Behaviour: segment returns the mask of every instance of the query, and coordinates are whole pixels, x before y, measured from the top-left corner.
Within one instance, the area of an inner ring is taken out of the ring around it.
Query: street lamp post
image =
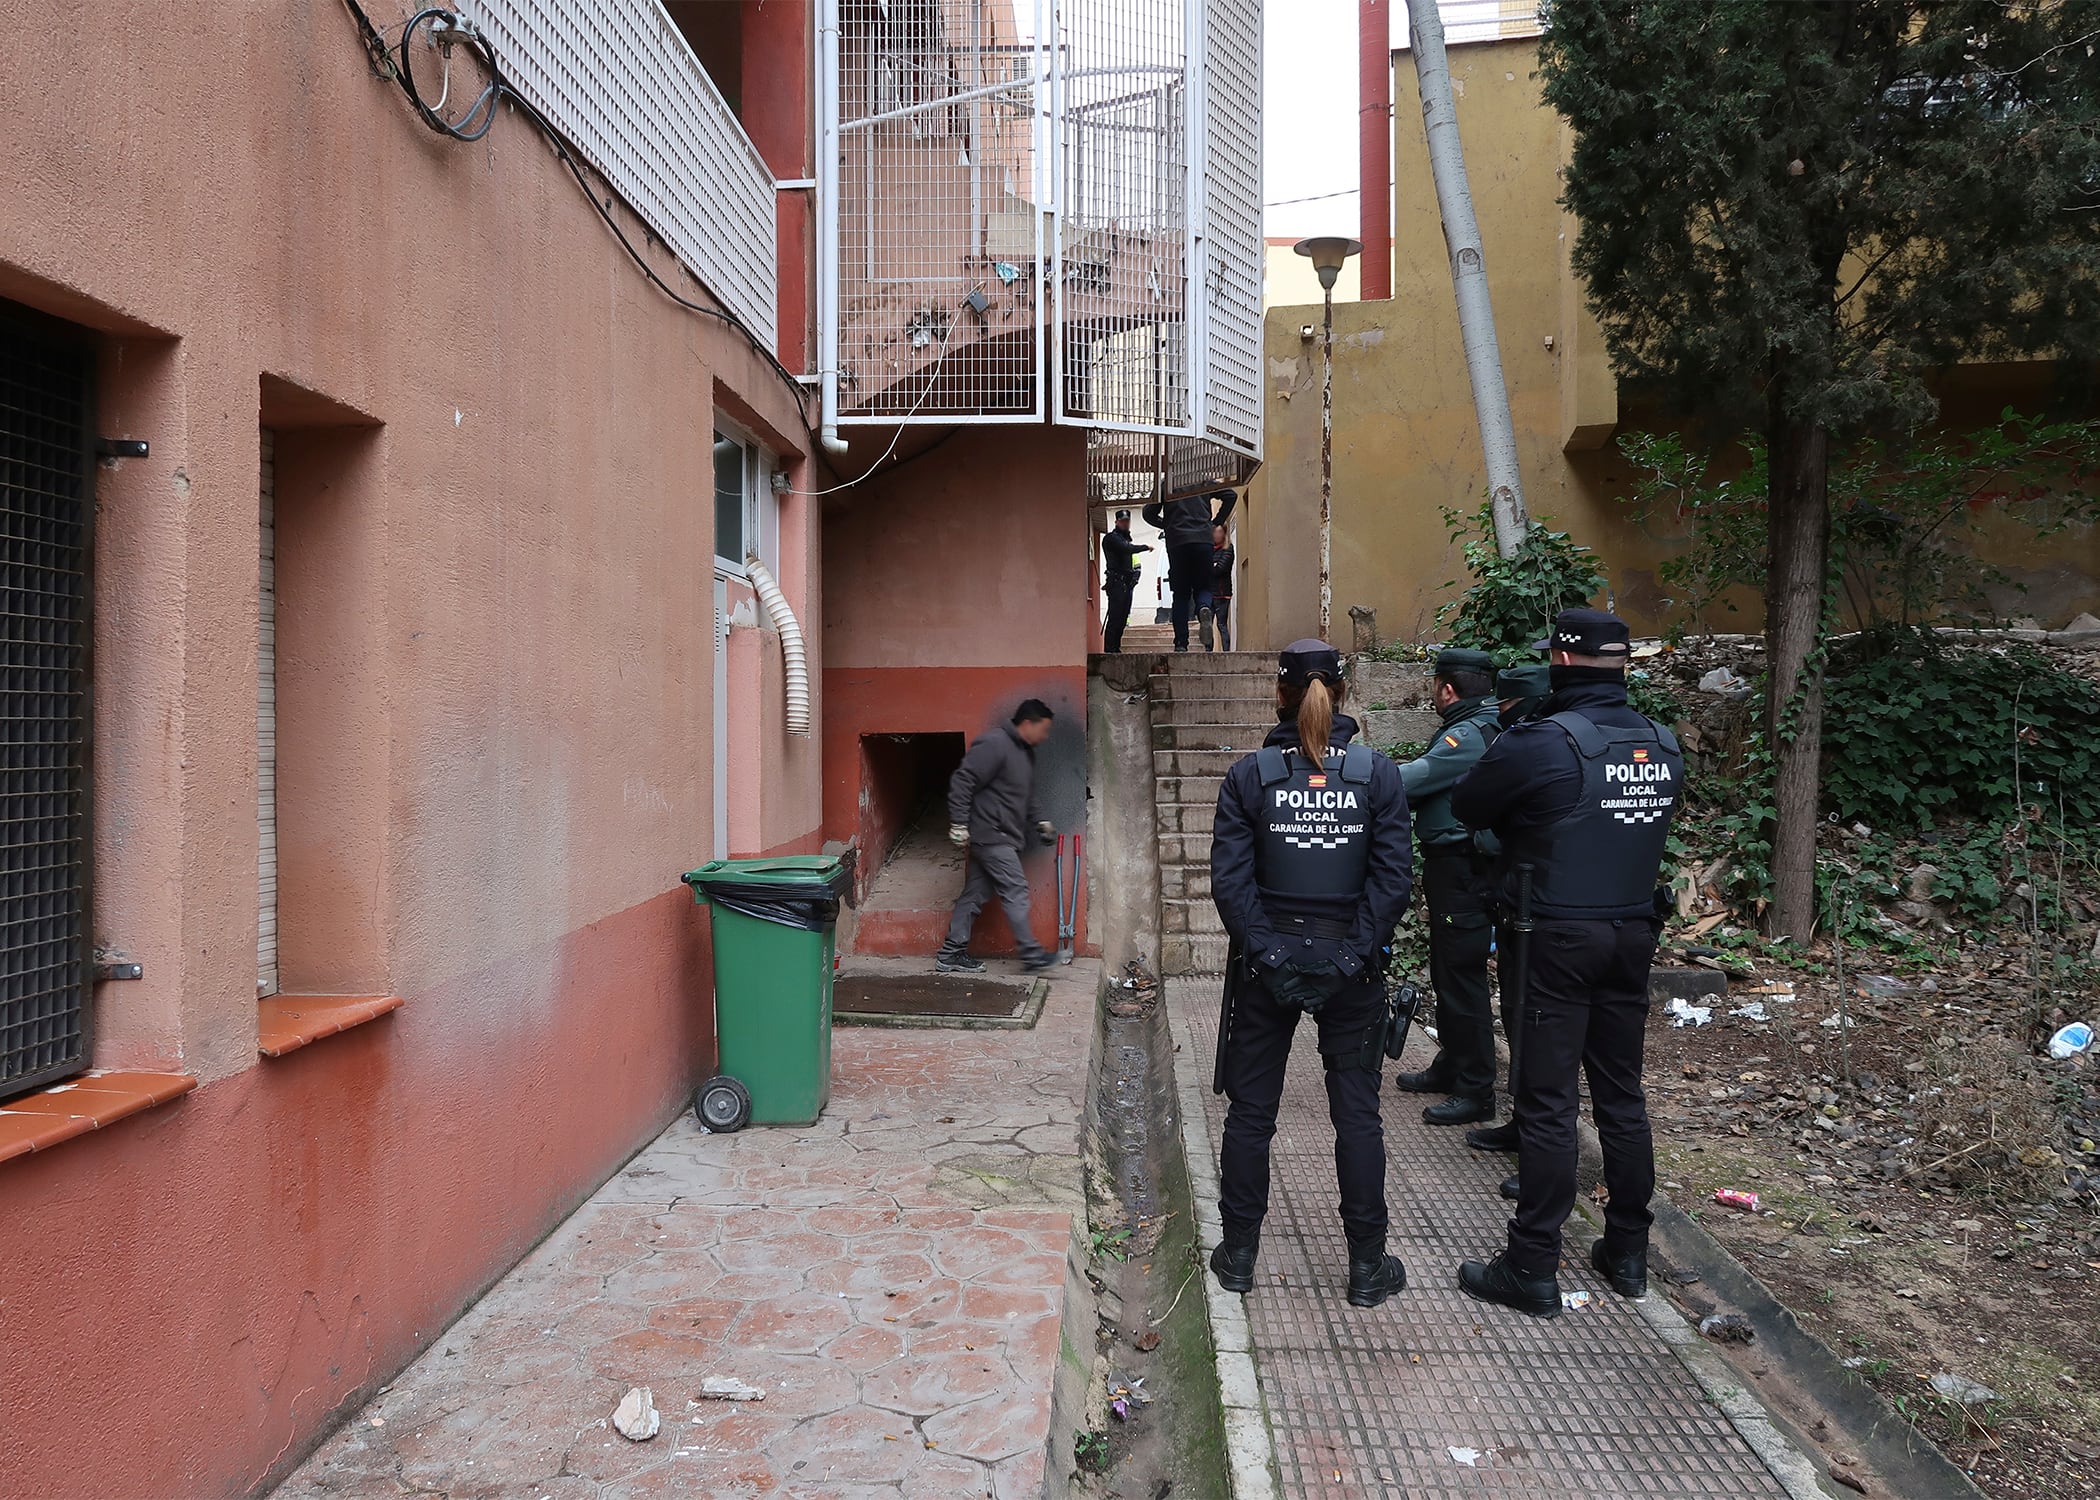
[[[1321,640],[1329,640],[1332,608],[1331,565],[1332,451],[1332,314],[1334,285],[1346,260],[1362,251],[1362,243],[1352,238],[1327,236],[1303,239],[1294,246],[1295,252],[1311,259],[1323,289],[1322,397],[1321,402],[1321,485],[1319,539],[1319,633]]]

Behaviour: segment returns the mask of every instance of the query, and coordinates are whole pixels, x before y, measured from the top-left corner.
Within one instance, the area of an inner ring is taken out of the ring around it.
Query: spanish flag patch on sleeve
[[[1445,743],[1453,748],[1458,748],[1460,742],[1455,736],[1447,734],[1443,737]]]

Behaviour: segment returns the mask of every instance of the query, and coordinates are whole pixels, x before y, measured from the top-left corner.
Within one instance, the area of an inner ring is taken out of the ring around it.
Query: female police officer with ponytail
[[[1217,1077],[1229,1100],[1221,1153],[1222,1240],[1209,1261],[1223,1288],[1250,1291],[1269,1187],[1269,1154],[1290,1046],[1301,1012],[1314,1018],[1336,1143],[1341,1216],[1348,1246],[1350,1304],[1373,1307],[1406,1285],[1402,1262],[1386,1253],[1385,1154],[1379,1108],[1379,1073],[1386,1014],[1382,969],[1383,952],[1407,904],[1412,878],[1406,797],[1397,766],[1370,747],[1350,744],[1357,725],[1336,711],[1345,696],[1338,654],[1323,641],[1303,639],[1282,653],[1277,693],[1279,721],[1259,751],[1230,768],[1218,797],[1211,858],[1212,896],[1233,942]]]

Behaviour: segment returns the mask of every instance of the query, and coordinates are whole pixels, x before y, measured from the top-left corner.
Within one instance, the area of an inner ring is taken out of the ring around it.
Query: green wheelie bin
[[[829,1099],[833,976],[838,908],[849,879],[844,862],[828,855],[715,861],[683,875],[698,901],[711,907],[719,1073],[695,1092],[694,1107],[700,1123],[711,1132],[731,1132],[751,1123],[766,1125],[814,1124]]]

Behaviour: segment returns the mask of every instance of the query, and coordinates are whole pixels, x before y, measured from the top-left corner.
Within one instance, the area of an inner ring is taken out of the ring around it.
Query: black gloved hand
[[[1320,960],[1313,962],[1289,962],[1273,973],[1268,982],[1271,992],[1279,1002],[1312,1012],[1346,984],[1346,979],[1331,961]]]

